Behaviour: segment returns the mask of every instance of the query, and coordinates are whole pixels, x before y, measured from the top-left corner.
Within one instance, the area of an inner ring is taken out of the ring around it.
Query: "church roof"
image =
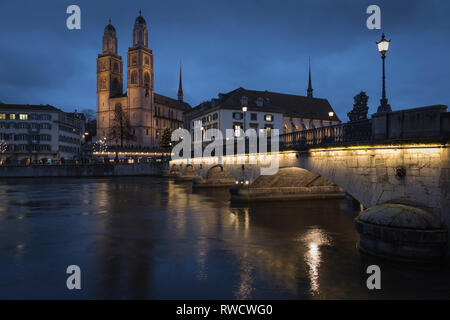
[[[109,31],[113,33],[116,33],[116,31],[113,25],[112,24],[108,24],[105,28],[105,34],[108,30]]]
[[[190,110],[192,109],[190,105],[189,104],[185,102],[181,102],[175,99],[156,93],[154,95],[154,99],[155,103],[161,104],[164,105],[184,111]]]
[[[330,119],[334,121],[340,121],[327,99],[317,98],[288,94],[274,92],[264,91],[248,90],[241,87],[227,93],[219,93],[219,98],[200,104],[191,110],[197,111],[206,110],[212,108],[241,108],[241,101],[242,97],[247,97],[247,106],[251,109],[261,108],[274,110],[282,113],[286,116],[311,119],[324,120],[330,121],[329,112],[334,112],[334,116]],[[258,103],[263,105],[258,108]]]
[[[146,22],[144,18],[140,15],[136,18],[135,23],[136,24],[141,24],[146,25]]]

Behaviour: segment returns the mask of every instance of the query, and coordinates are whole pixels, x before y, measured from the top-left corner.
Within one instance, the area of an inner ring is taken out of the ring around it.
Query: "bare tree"
[[[132,127],[131,127],[128,114],[123,110],[121,104],[118,104],[115,106],[113,122],[109,132],[109,140],[115,142],[116,146],[118,146],[120,141],[120,147],[123,148],[125,142],[129,141],[133,141],[135,138]]]
[[[92,121],[96,119],[96,112],[94,110],[90,109],[85,109],[81,111],[82,115],[83,113],[86,119],[86,122],[88,122]]]

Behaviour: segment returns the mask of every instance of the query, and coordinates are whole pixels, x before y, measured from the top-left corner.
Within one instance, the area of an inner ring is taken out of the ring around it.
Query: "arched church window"
[[[137,58],[135,54],[132,58],[132,64],[135,65],[137,64]]]
[[[145,61],[144,59],[146,65],[149,65],[149,58],[147,57],[145,57]]]
[[[131,74],[131,84],[137,84],[137,74],[134,70]]]
[[[145,73],[144,76],[144,86],[147,88],[149,88],[150,82],[150,77],[148,73]]]
[[[119,67],[117,61],[115,64],[114,62],[114,67],[113,68],[114,72],[118,73]]]
[[[114,78],[113,81],[113,88],[114,90],[118,90],[119,88],[119,82],[117,78]]]

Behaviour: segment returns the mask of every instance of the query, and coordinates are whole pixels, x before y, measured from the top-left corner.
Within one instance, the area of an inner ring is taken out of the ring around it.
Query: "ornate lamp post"
[[[386,97],[385,82],[385,62],[386,54],[389,48],[390,40],[389,41],[385,39],[385,36],[383,32],[381,40],[377,42],[378,50],[381,54],[382,62],[382,98],[380,101],[380,105],[378,108],[377,112],[387,112],[392,111],[391,107],[388,103],[388,101]]]

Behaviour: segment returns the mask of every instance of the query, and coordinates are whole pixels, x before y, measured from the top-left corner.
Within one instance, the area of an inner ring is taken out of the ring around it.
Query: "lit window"
[[[11,120],[15,120],[16,119],[15,114],[10,114],[9,117]]]
[[[20,120],[28,120],[28,114],[20,114],[19,117]]]
[[[235,132],[235,137],[240,137],[241,133],[242,124],[240,123],[234,123],[233,127]]]
[[[273,120],[273,115],[269,114],[266,114],[265,117],[265,121],[270,122],[274,121]]]
[[[4,119],[2,120],[6,119],[6,114],[2,113],[1,115],[0,113],[0,119]]]

